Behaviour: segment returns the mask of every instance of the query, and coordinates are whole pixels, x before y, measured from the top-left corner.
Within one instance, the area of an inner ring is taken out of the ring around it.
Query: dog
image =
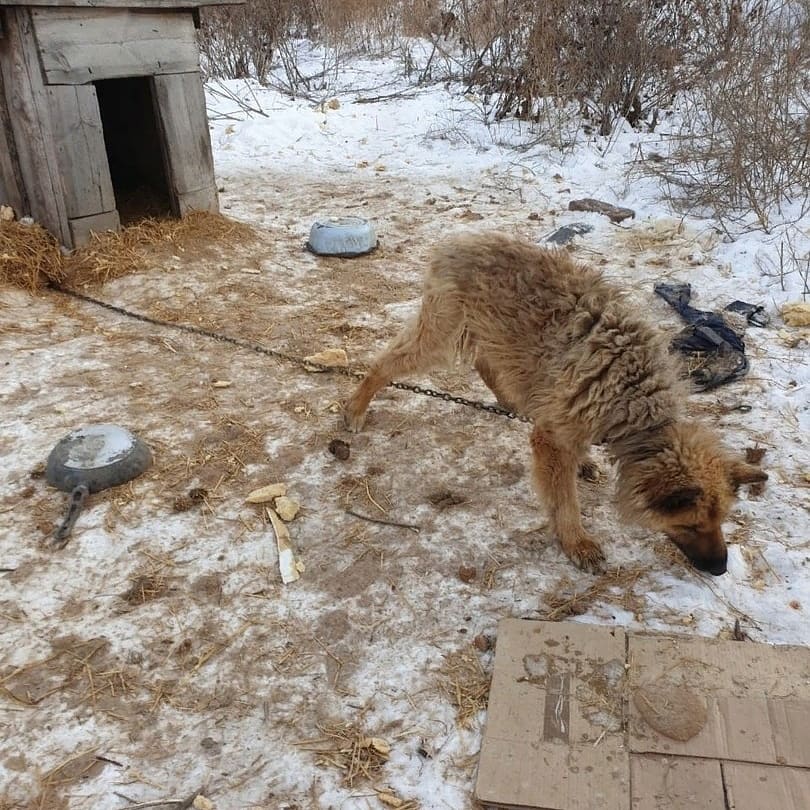
[[[376,359],[345,405],[344,422],[349,431],[360,431],[373,396],[397,376],[429,372],[459,356],[471,361],[500,404],[529,418],[533,426],[530,439],[535,486],[550,515],[551,526],[567,556],[582,570],[599,571],[605,558],[600,544],[583,528],[577,492],[577,471],[587,463],[590,445],[603,444],[617,465],[617,504],[623,519],[668,536],[696,568],[719,576],[727,571],[727,550],[721,527],[741,485],[768,480],[764,471],[730,454],[710,430],[683,417],[687,388],[678,363],[668,350],[666,337],[643,319],[622,292],[594,269],[576,262],[566,250],[549,249],[502,234],[486,232],[451,236],[435,249],[425,277],[420,312]]]

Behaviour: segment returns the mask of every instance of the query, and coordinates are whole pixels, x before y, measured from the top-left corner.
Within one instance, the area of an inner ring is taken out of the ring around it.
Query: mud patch
[[[633,697],[634,704],[641,716],[648,725],[660,734],[678,741],[684,742],[696,736],[705,726],[707,718],[707,707],[705,701],[698,695],[687,687],[675,685],[662,681],[638,688]]]

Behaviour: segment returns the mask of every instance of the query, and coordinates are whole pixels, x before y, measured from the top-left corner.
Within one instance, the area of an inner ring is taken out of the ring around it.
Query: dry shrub
[[[62,251],[56,239],[39,225],[26,225],[15,222],[0,222],[0,282],[34,291],[50,285],[83,286],[98,284],[145,269],[149,260],[161,255],[161,251],[170,254],[194,251],[196,255],[252,239],[256,235],[249,226],[220,215],[206,212],[191,212],[181,219],[146,219],[115,232],[93,233],[88,244],[70,253]]]
[[[326,2],[283,0],[250,0],[243,6],[208,7],[202,10],[199,37],[205,70],[209,76],[227,79],[254,79],[267,85],[274,60],[282,62],[290,89],[312,89],[311,82],[323,76],[307,77],[299,70],[297,52],[294,42],[303,38],[326,45],[347,47],[369,51],[385,46],[391,50],[400,27],[398,14],[387,0],[330,0]]]
[[[774,218],[781,218],[790,206],[792,217],[802,217],[810,208],[807,192],[810,180],[810,1],[762,0],[746,15],[737,0],[721,0],[722,14],[707,17],[703,55],[689,93],[683,100],[684,122],[669,153],[645,164],[645,170],[663,179],[668,197],[679,210],[712,213],[725,222],[749,219],[753,212],[757,226],[768,231]]]
[[[460,2],[459,31],[473,55],[468,74],[469,85],[497,94],[496,118],[512,116],[541,122],[547,102],[575,102],[596,121],[602,134],[609,134],[617,116],[623,116],[635,125],[669,99],[681,80],[679,70],[697,33],[696,0],[681,0],[675,3],[658,0],[548,0],[542,4],[529,0],[485,0],[474,3]]]
[[[251,0],[243,5],[233,6],[218,6],[201,9],[201,23],[198,36],[203,59],[203,65],[208,75],[228,79],[256,78],[260,83],[265,83],[280,41],[298,25],[309,37],[313,33],[317,16],[316,4],[310,0],[299,2],[292,0]]]

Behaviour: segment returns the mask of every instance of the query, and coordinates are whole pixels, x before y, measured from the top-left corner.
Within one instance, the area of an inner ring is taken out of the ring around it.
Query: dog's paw
[[[365,423],[366,417],[366,413],[364,412],[357,413],[347,404],[343,411],[343,422],[345,429],[353,433],[357,433],[361,431]]]
[[[586,536],[582,536],[574,543],[567,545],[564,549],[569,557],[576,566],[589,573],[599,573],[603,570],[603,566],[605,561],[605,555],[600,545],[593,540]]]

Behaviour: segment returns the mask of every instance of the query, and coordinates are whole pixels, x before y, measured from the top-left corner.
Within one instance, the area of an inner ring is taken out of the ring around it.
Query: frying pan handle
[[[89,489],[87,485],[83,483],[76,486],[71,492],[66,515],[63,521],[55,532],[50,545],[53,550],[61,550],[67,543],[75,523],[79,515],[89,493]]]

